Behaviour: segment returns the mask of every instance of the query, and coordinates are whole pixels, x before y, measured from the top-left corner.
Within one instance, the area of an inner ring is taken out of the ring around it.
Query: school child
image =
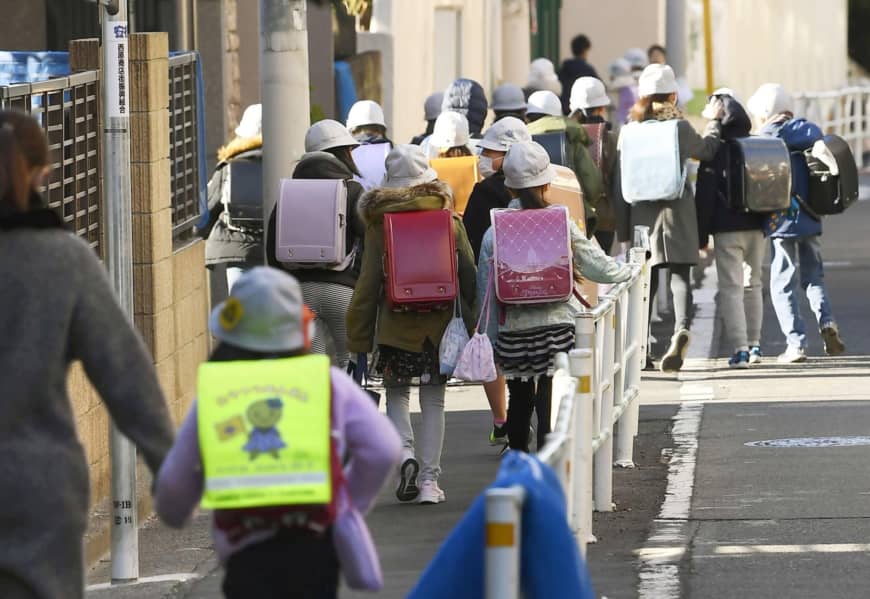
[[[491,225],[491,209],[496,208],[506,208],[511,200],[511,196],[505,185],[505,177],[502,166],[507,151],[514,143],[531,140],[525,123],[514,117],[505,117],[492,125],[478,144],[479,158],[479,170],[483,180],[475,184],[463,217],[463,221],[476,261],[479,257],[483,237]],[[499,375],[498,380],[483,384],[493,417],[493,424],[489,434],[489,443],[494,446],[507,444],[506,382],[503,375]]]
[[[695,197],[698,214],[700,245],[705,248],[710,234],[714,239],[714,254],[718,278],[718,300],[723,319],[727,324],[725,333],[734,349],[728,365],[732,368],[748,368],[750,364],[760,363],[762,358],[760,343],[763,313],[762,282],[762,262],[766,251],[762,229],[764,218],[762,214],[737,210],[729,202],[729,184],[733,176],[744,176],[739,172],[732,174],[727,144],[722,144],[713,160],[700,163]],[[718,113],[724,141],[747,137],[752,129],[751,119],[730,89],[722,88],[712,94],[703,115],[715,118]]]
[[[585,128],[590,137],[589,152],[602,177],[603,187],[602,196],[596,204],[596,213],[597,219],[595,237],[605,252],[611,255],[616,233],[616,214],[613,205],[612,190],[617,154],[617,135],[613,132],[611,123],[606,118],[611,102],[602,81],[593,77],[581,77],[575,81],[571,91],[570,100],[571,117]]]
[[[655,298],[660,270],[667,268],[670,273],[675,316],[675,331],[669,347],[660,364],[661,372],[677,372],[682,367],[690,340],[689,324],[692,301],[691,268],[698,263],[699,243],[696,207],[691,187],[685,184],[685,163],[690,157],[702,161],[713,159],[719,147],[720,122],[711,120],[704,137],[698,134],[676,106],[677,83],[672,68],[667,65],[654,64],[646,67],[639,78],[639,99],[632,110],[629,124],[622,128],[620,135],[619,178],[615,194],[619,199],[614,203],[618,213],[618,237],[620,242],[630,242],[633,227],[640,225],[649,227],[650,234],[652,278],[650,297]],[[664,128],[657,125],[655,129],[661,137],[654,142],[660,157],[677,163],[678,173],[662,168],[657,161],[653,167],[648,159],[640,159],[635,163],[632,158],[640,144],[632,140],[633,133],[655,122],[672,125]],[[662,179],[656,183],[675,190],[670,198],[630,197],[637,191],[645,193],[653,174]],[[634,189],[636,180],[640,189]]]
[[[529,73],[526,86],[523,89],[526,100],[533,92],[544,90],[550,91],[558,95],[562,94],[562,84],[556,72],[553,62],[548,59],[543,57],[538,57],[530,63]]]
[[[481,310],[489,309],[490,319],[486,330],[493,342],[499,364],[507,380],[509,399],[507,426],[510,448],[528,452],[529,448],[529,428],[533,410],[538,413],[537,448],[542,447],[550,430],[550,424],[553,359],[557,353],[570,350],[574,345],[575,318],[584,309],[573,294],[568,301],[538,304],[503,304],[501,319],[493,288],[494,232],[492,226],[484,237],[478,267],[477,297]],[[508,208],[527,210],[539,210],[548,208],[546,197],[551,183],[556,177],[545,148],[534,142],[526,141],[511,145],[504,159],[505,183],[513,198]],[[584,235],[573,221],[569,223],[574,270],[589,280],[601,283],[620,283],[632,277],[633,266],[617,263]]]
[[[426,131],[412,139],[410,143],[414,145],[421,145],[433,132],[436,119],[441,113],[441,108],[444,96],[443,92],[436,92],[428,96],[424,103],[424,115],[427,125]]]
[[[271,211],[266,234],[266,256],[268,265],[293,273],[300,283],[306,304],[313,310],[324,327],[315,334],[312,341],[312,352],[329,354],[336,365],[345,368],[352,357],[347,352],[346,315],[359,274],[360,255],[363,250],[365,229],[357,213],[356,207],[364,189],[354,178],[354,174],[344,162],[328,151],[314,151],[304,154],[294,169],[292,179],[333,179],[345,181],[347,192],[347,211],[348,221],[345,244],[349,252],[355,252],[356,256],[345,268],[338,270],[325,265],[321,268],[300,267],[291,263],[279,262],[276,251],[277,221],[277,207]],[[312,202],[325,198],[311,198]]]
[[[393,145],[387,135],[387,128],[383,110],[379,104],[370,100],[362,100],[355,103],[349,111],[346,123],[346,127],[353,137],[362,144],[388,144]]]
[[[631,109],[638,99],[637,92],[637,79],[632,72],[632,65],[625,57],[619,57],[609,65],[610,89],[616,100],[616,107],[614,113],[614,124],[617,130],[627,121]]]
[[[456,261],[456,286],[464,320],[470,331],[476,321],[473,309],[475,269],[472,251],[460,219],[452,211],[453,198],[450,189],[438,179],[420,146],[398,145],[387,157],[387,174],[382,187],[365,194],[360,202],[359,213],[366,225],[366,244],[360,276],[348,314],[348,345],[352,352],[367,353],[377,349],[378,354],[375,369],[384,378],[387,414],[402,437],[403,455],[396,495],[399,500],[431,504],[445,501],[446,497],[438,483],[441,472],[440,462],[444,439],[444,400],[447,380],[440,372],[438,348],[442,337],[453,314],[453,300],[438,308],[397,303],[401,298],[389,298],[384,271],[392,262],[397,269],[409,266],[415,269],[422,265],[424,254],[431,263],[435,255],[430,247],[420,248],[418,239],[412,237],[413,245],[392,248],[394,253],[386,255],[385,221],[396,222],[396,229],[403,227],[394,216],[407,213],[413,221],[403,220],[404,226],[418,227],[421,213],[449,211],[448,235],[452,232],[455,251],[442,259],[451,262],[437,265],[447,270]],[[415,452],[415,437],[410,420],[409,405],[411,385],[419,385],[422,424],[419,452]]]
[[[400,441],[387,420],[380,415],[370,398],[341,370],[330,367],[327,357],[309,354],[311,321],[298,283],[292,276],[271,267],[258,267],[242,275],[229,298],[212,312],[209,328],[219,342],[208,362],[200,366],[197,397],[155,482],[156,513],[168,526],[182,527],[202,498],[204,507],[213,509],[212,540],[225,571],[223,591],[226,598],[336,598],[339,570],[358,587],[377,588],[379,573],[378,558],[361,515],[368,511],[399,456]]]
[[[793,99],[780,84],[768,83],[761,86],[749,100],[747,106],[760,125],[760,134],[782,138],[791,153],[792,183],[792,207],[784,213],[776,213],[767,218],[764,225],[765,235],[771,239],[772,257],[770,276],[771,297],[783,334],[786,338],[787,348],[778,358],[779,363],[798,363],[806,360],[806,328],[801,314],[796,291],[800,282],[816,319],[826,353],[833,356],[842,354],[846,349],[834,318],[831,304],[824,281],[824,269],[821,247],[822,222],[810,215],[801,202],[809,196],[809,172],[803,153],[824,136],[817,124],[794,116]]]
[[[452,158],[473,155],[468,145],[470,141],[469,124],[465,116],[457,112],[447,111],[437,117],[433,133],[423,145],[431,158]]]
[[[519,86],[509,83],[505,83],[495,88],[492,97],[492,109],[495,115],[494,122],[498,121],[509,116],[524,120],[526,112],[526,97],[523,91]]]
[[[464,115],[468,119],[470,136],[473,139],[480,139],[485,122],[488,115],[488,101],[483,87],[477,82],[471,79],[459,78],[449,85],[444,94],[442,105],[442,112],[453,111]]]
[[[554,109],[532,108],[539,116],[534,116],[535,121],[530,120],[528,127],[529,133],[533,136],[549,133],[560,133],[564,135],[567,152],[567,162],[564,166],[569,167],[577,177],[584,195],[584,203],[587,231],[590,236],[595,231],[597,217],[596,212],[596,205],[602,194],[603,188],[601,175],[591,158],[588,148],[591,141],[587,131],[575,121],[562,115],[561,109],[558,114],[553,114]],[[543,95],[552,92],[538,92]],[[540,112],[547,109],[547,113]]]

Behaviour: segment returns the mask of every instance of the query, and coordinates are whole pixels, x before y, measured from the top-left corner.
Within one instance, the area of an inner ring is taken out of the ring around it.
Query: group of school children
[[[262,232],[267,264],[232,279],[229,299],[215,309],[210,328],[220,342],[200,380],[200,394],[157,481],[158,511],[167,522],[182,525],[201,497],[215,509],[215,537],[227,570],[225,593],[240,597],[234,589],[294,587],[291,578],[307,571],[310,584],[335,589],[339,567],[363,585],[378,578],[376,559],[350,559],[372,545],[361,519],[384,479],[393,474],[398,501],[433,505],[447,500],[439,483],[445,432],[445,391],[452,369],[443,367],[444,334],[455,320],[466,333],[485,333],[494,352],[494,376],[481,378],[494,417],[489,443],[528,452],[532,435],[540,449],[549,433],[554,356],[574,346],[574,318],[585,309],[573,289],[574,278],[613,284],[631,279],[634,267],[609,257],[618,241],[626,245],[635,226],[647,226],[654,296],[661,269],[668,270],[675,314],[674,334],[659,367],[666,372],[680,371],[687,352],[692,301],[691,270],[712,233],[726,330],[736,346],[730,365],[741,368],[760,361],[761,273],[765,234],[773,239],[772,296],[789,345],[780,362],[804,360],[806,337],[794,293],[797,259],[829,354],[844,351],[823,286],[818,238],[820,228],[798,201],[806,195],[805,167],[794,154],[786,154],[794,197],[786,210],[761,215],[734,205],[728,191],[726,141],[747,137],[753,124],[731,90],[713,93],[704,115],[711,120],[700,136],[678,109],[678,84],[671,67],[654,62],[637,79],[637,98],[618,137],[610,121],[611,102],[604,84],[594,76],[577,77],[567,95],[567,116],[549,73],[539,77],[546,89],[503,85],[493,91],[494,122],[485,129],[489,102],[481,85],[465,78],[425,100],[426,131],[407,146],[390,141],[382,108],[367,99],[354,105],[345,124],[328,119],[313,124],[305,136],[305,152]],[[547,295],[559,283],[529,291],[519,277],[509,287],[504,255],[521,245],[529,269],[548,249],[534,246],[547,214],[560,222],[570,255],[570,292]],[[779,85],[763,85],[748,103],[763,135],[779,137],[791,151],[805,150],[822,137],[817,127],[793,116],[788,96]],[[299,202],[324,202],[343,217],[341,256],[305,263],[288,239],[317,224]],[[574,173],[585,202],[580,223],[550,203],[551,186],[556,178],[553,150],[534,141],[554,132],[562,142],[564,164]],[[219,166],[213,192],[218,222],[231,231],[232,157]],[[473,186],[448,185],[435,168],[445,159],[473,165]],[[371,389],[364,393],[368,373],[383,379],[389,427],[378,413]],[[300,512],[298,493],[322,500],[333,495],[326,513]],[[261,571],[279,549],[295,556],[298,568]],[[277,389],[235,415],[226,405],[252,395],[250,389]],[[409,406],[412,386],[418,386],[422,423],[415,437]],[[321,400],[320,410],[287,409],[302,396]],[[686,183],[686,161],[701,161],[697,185]],[[220,444],[247,433],[243,450],[232,455]],[[332,431],[332,446],[326,448],[310,433],[320,426]],[[437,271],[448,275],[427,292],[419,282]],[[287,480],[300,480],[282,488],[282,468],[302,468]],[[306,382],[291,390],[281,388],[289,373]],[[231,145],[246,150],[260,144],[235,140]],[[278,457],[294,451],[292,467]],[[292,413],[294,422],[281,420],[285,411]]]

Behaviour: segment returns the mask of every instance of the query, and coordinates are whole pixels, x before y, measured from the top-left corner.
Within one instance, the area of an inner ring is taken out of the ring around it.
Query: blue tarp
[[[358,98],[354,81],[349,63],[345,61],[336,61],[334,64],[334,69],[336,96],[336,103],[338,110],[337,120],[343,123],[346,122],[349,111]]]
[[[69,74],[69,57],[67,52],[39,52],[17,51],[0,51],[0,87],[13,83],[36,82],[43,81],[53,77],[61,77]]]

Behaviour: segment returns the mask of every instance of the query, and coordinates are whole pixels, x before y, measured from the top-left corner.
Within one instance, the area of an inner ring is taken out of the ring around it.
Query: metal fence
[[[796,114],[816,123],[827,133],[833,133],[845,139],[850,145],[859,168],[869,165],[864,155],[870,152],[870,82],[864,84],[833,91],[804,93],[796,95]]]
[[[545,445],[538,451],[538,458],[553,468],[563,486],[568,522],[584,557],[587,543],[595,540],[592,531],[592,511],[612,511],[612,466],[633,467],[633,446],[638,427],[641,372],[646,358],[650,277],[645,248],[632,248],[631,259],[639,268],[632,279],[615,287],[600,299],[599,306],[577,317],[575,348],[567,355],[557,356],[552,393],[554,404],[555,423]],[[485,497],[487,528],[507,527],[514,532],[510,537],[511,542],[487,542],[485,568],[486,599],[517,599],[521,590],[520,569],[522,510],[525,493],[522,486],[488,490]]]
[[[171,196],[173,237],[182,237],[189,233],[200,216],[199,199],[201,187],[198,105],[197,55],[193,52],[172,56],[169,60],[169,85]]]
[[[95,71],[86,71],[65,77],[50,79],[42,82],[13,84],[0,88],[0,108],[18,110],[31,114],[42,126],[48,141],[52,170],[44,193],[49,206],[61,213],[67,225],[90,244],[101,257],[104,253],[103,241],[100,176],[101,159],[100,154],[100,96],[99,73]]]

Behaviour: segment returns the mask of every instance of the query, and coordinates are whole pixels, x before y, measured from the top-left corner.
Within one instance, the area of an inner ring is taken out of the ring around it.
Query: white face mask
[[[493,175],[497,172],[493,165],[493,158],[489,156],[480,155],[478,158],[478,166],[481,177],[487,178]]]

